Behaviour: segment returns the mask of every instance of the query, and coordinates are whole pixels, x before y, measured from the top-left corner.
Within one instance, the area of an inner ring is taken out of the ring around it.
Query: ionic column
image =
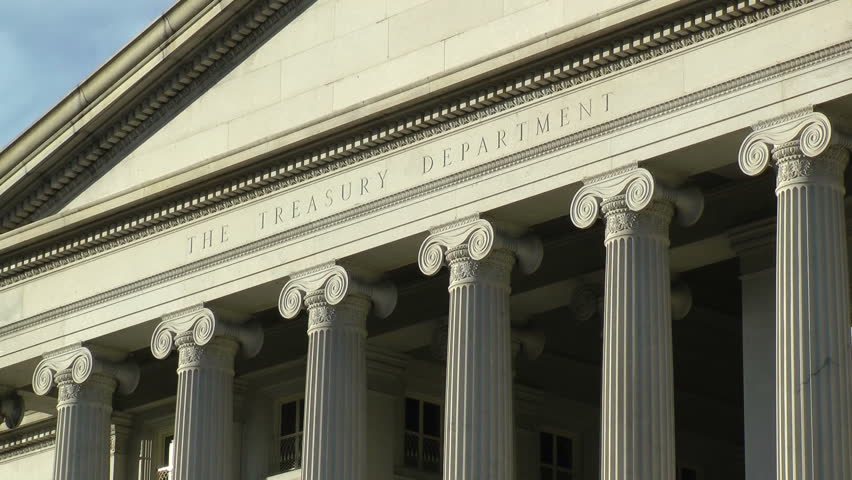
[[[688,225],[696,222],[703,208],[701,193],[694,190],[676,191],[663,187],[643,168],[632,167],[588,180],[574,197],[571,208],[572,221],[577,227],[588,228],[602,213],[606,222],[605,236],[606,258],[605,275],[601,426],[601,480],[675,480],[675,452],[669,249],[668,226],[676,210],[681,224]]]
[[[523,273],[531,273],[537,269],[542,257],[542,246],[537,237],[510,235],[495,228],[491,222],[476,216],[433,230],[421,246],[418,258],[420,270],[427,275],[435,275],[445,263],[450,269],[446,397],[444,408],[443,479],[448,480],[465,480],[476,479],[505,480],[514,479],[514,452],[511,318],[509,304],[510,290],[510,273],[517,259]]]
[[[223,480],[231,478],[232,466],[233,392],[234,360],[238,349],[247,357],[253,357],[262,347],[263,333],[259,325],[233,325],[217,319],[213,311],[200,305],[165,316],[153,333],[151,347],[154,358],[165,359],[175,347],[178,351],[178,385],[175,422],[174,480]]]
[[[761,174],[772,162],[777,169],[776,330],[776,398],[777,472],[779,480],[852,479],[852,371],[850,367],[849,306],[849,287],[844,206],[844,174],[852,141],[833,131],[828,117],[805,109],[785,118],[758,125],[741,146],[738,160],[743,171],[750,175]]]
[[[282,290],[279,299],[279,311],[285,319],[295,318],[304,307],[308,312],[308,346],[302,467],[302,480],[365,480],[367,456],[367,421],[366,328],[367,315],[372,307],[376,316],[383,318],[390,314],[396,303],[396,289],[388,283],[371,284],[354,277],[348,270],[332,262],[294,275]]]
[[[50,392],[55,383],[58,387],[56,439],[53,479],[58,480],[108,480],[110,476],[110,430],[112,407],[112,396],[117,388],[120,393],[129,394],[135,389],[139,378],[139,370],[137,365],[104,360],[108,355],[97,355],[88,347],[77,344],[46,354],[36,368],[33,378],[33,390],[41,396]]]

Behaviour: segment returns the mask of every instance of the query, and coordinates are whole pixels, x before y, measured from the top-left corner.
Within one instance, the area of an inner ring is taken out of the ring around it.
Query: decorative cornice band
[[[728,3],[628,37],[621,41],[591,49],[580,55],[574,55],[562,62],[473,93],[463,95],[449,105],[433,107],[411,118],[399,120],[377,130],[371,130],[355,137],[314,151],[285,158],[275,166],[235,178],[227,183],[176,202],[172,202],[63,242],[45,250],[39,250],[0,266],[0,287],[7,285],[9,280],[35,270],[41,272],[70,262],[54,263],[60,259],[80,259],[145,237],[270,193],[405,146],[466,124],[492,116],[511,108],[600,78],[729,32],[776,16],[797,7],[812,3],[814,0],[783,0],[774,5],[767,1]],[[764,75],[780,65],[724,84],[697,92],[623,118],[626,126],[672,111],[672,105],[687,107],[701,101],[708,92],[725,85],[712,97],[775,75]],[[592,139],[600,127],[580,132]]]
[[[413,189],[397,193],[303,225],[204,259],[175,268],[33,316],[0,328],[0,336],[11,334],[93,306],[108,300],[141,291],[145,288],[182,277],[268,248],[376,212],[488,174],[515,166],[592,139],[626,129],[631,127],[752,86],[768,80],[852,53],[852,41],[845,41],[838,44],[666,102],[566,136],[526,150],[515,153],[452,175],[423,184]],[[271,184],[256,190],[202,210],[195,210],[188,216],[174,218],[158,214],[158,219],[168,219],[167,223],[160,223],[146,230],[134,231],[132,235],[117,238],[98,235],[98,242],[95,247],[83,250],[68,248],[66,253],[71,256],[52,261],[42,255],[18,261],[15,266],[29,268],[17,275],[0,278],[0,288],[28,279],[32,277],[126,244],[130,242],[244,202],[252,200],[263,194],[276,191],[281,187]],[[291,180],[312,178],[310,173],[303,177],[292,177]],[[2,272],[7,272],[11,267],[5,266]]]
[[[55,420],[48,420],[31,426],[26,426],[18,430],[7,432],[0,434],[0,463],[14,458],[18,456],[30,453],[50,447],[55,443],[56,427]]]
[[[204,91],[221,78],[215,75],[225,73],[233,66],[233,60],[256,45],[274,26],[298,8],[303,0],[259,0],[254,8],[238,17],[227,29],[225,33],[208,41],[205,46],[199,48],[196,55],[183,63],[176,73],[166,79],[140,102],[127,108],[111,126],[100,130],[101,135],[73,153],[65,166],[44,181],[21,202],[11,205],[0,213],[0,232],[8,230],[42,216],[42,212],[48,211],[64,198],[79,190],[83,185],[83,180],[94,178],[101,174],[113,161],[122,157],[157,126],[159,121],[169,118],[185,105],[184,101],[194,98],[200,91]],[[61,190],[64,195],[57,195]]]
[[[394,285],[388,282],[370,283],[363,281],[352,275],[348,269],[333,262],[328,262],[294,274],[281,291],[279,298],[279,312],[284,318],[289,319],[295,318],[305,306],[305,300],[308,295],[322,295],[324,302],[330,305],[337,305],[350,295],[357,295],[367,298],[371,301],[373,310],[376,316],[380,318],[386,318],[392,312],[396,305],[397,299],[397,291]]]

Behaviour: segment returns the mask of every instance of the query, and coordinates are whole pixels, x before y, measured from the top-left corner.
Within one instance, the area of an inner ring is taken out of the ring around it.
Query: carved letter
[[[448,147],[443,150],[443,166],[446,167],[452,164],[452,161],[449,154],[452,148]]]
[[[570,119],[568,118],[570,109],[570,107],[565,107],[560,110],[561,116],[561,125],[559,126],[563,127],[569,124],[570,124]]]
[[[470,144],[467,142],[463,142],[461,146],[461,161],[465,161],[465,154],[470,148]]]
[[[528,122],[524,121],[519,123],[518,122],[517,126],[519,129],[519,141],[523,141],[524,139],[524,126]]]
[[[592,115],[591,111],[592,109],[591,99],[589,99],[588,102],[588,110],[586,107],[582,102],[579,103],[580,111],[579,119],[582,121],[583,117],[584,110],[590,119]]]
[[[427,155],[423,157],[423,174],[425,174],[432,170],[434,164],[433,160],[431,156]],[[427,161],[428,163],[428,168],[427,165]]]
[[[544,116],[544,123],[541,118],[537,118],[537,122],[536,135],[538,135],[549,132],[550,127],[549,126],[549,113]]]
[[[385,178],[387,174],[388,170],[386,169],[383,171],[379,171],[378,174],[380,182],[380,189],[384,189],[385,185]]]
[[[488,151],[486,141],[484,137],[481,137],[481,139],[479,149],[477,153],[477,157],[481,154],[484,149],[485,153],[489,152]]]

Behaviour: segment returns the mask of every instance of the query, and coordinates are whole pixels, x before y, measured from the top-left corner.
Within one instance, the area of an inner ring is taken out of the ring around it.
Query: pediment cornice
[[[0,287],[8,285],[195,220],[375,157],[571,88],[578,87],[658,58],[676,54],[688,47],[770,19],[815,0],[785,0],[757,10],[743,2],[721,4],[716,8],[674,19],[666,18],[656,27],[626,34],[623,40],[569,54],[561,61],[531,70],[526,74],[483,86],[457,97],[454,101],[426,107],[417,114],[386,123],[342,141],[328,144],[306,152],[287,155],[262,169],[237,174],[216,187],[195,191],[183,198],[127,214],[124,218],[88,229],[85,234],[61,239],[49,247],[5,258],[0,263]],[[572,134],[499,161],[508,165],[635,125],[649,120],[845,53],[851,46],[844,44],[824,49],[807,56],[768,68]],[[418,187],[418,192],[408,192],[354,208],[347,212],[322,219],[286,233],[290,235],[313,231],[418,194],[460,181],[452,177]],[[493,165],[483,165],[463,173],[467,176],[480,174],[477,170],[497,168]],[[257,246],[246,246],[251,251]]]
[[[111,167],[181,109],[210,87],[239,62],[237,61],[273,34],[305,4],[307,0],[247,0],[248,5],[230,18],[218,29],[219,33],[193,47],[192,52],[178,62],[171,72],[159,79],[141,94],[133,90],[148,80],[143,78],[128,88],[123,94],[142,97],[137,101],[132,101],[116,112],[110,112],[116,119],[88,133],[91,138],[69,152],[56,153],[57,161],[55,165],[14,195],[0,211],[0,233],[12,230],[53,213]],[[75,125],[75,129],[85,130],[94,127]],[[0,191],[0,199],[5,192]]]

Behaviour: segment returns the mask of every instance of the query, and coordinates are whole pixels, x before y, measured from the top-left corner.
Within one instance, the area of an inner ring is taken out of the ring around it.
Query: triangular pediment
[[[333,25],[325,19],[333,15],[334,3],[305,1],[302,8],[270,21],[281,22],[283,26],[268,26],[279,30],[267,38],[252,39],[259,45],[243,45],[252,53],[228,55],[218,59],[216,66],[227,73],[196,80],[198,84],[187,87],[196,91],[181,91],[182,102],[175,102],[171,112],[164,112],[160,125],[152,125],[149,133],[130,148],[125,147],[122,155],[64,202],[61,211],[69,211],[87,205],[173,177],[176,173],[198,167],[264,138],[288,130],[321,114],[323,102],[331,105],[326,93],[313,79],[306,79],[299,88],[294,86],[293,75],[284,75],[282,62],[298,55],[318,61],[320,57],[310,52],[316,43],[331,35]]]

